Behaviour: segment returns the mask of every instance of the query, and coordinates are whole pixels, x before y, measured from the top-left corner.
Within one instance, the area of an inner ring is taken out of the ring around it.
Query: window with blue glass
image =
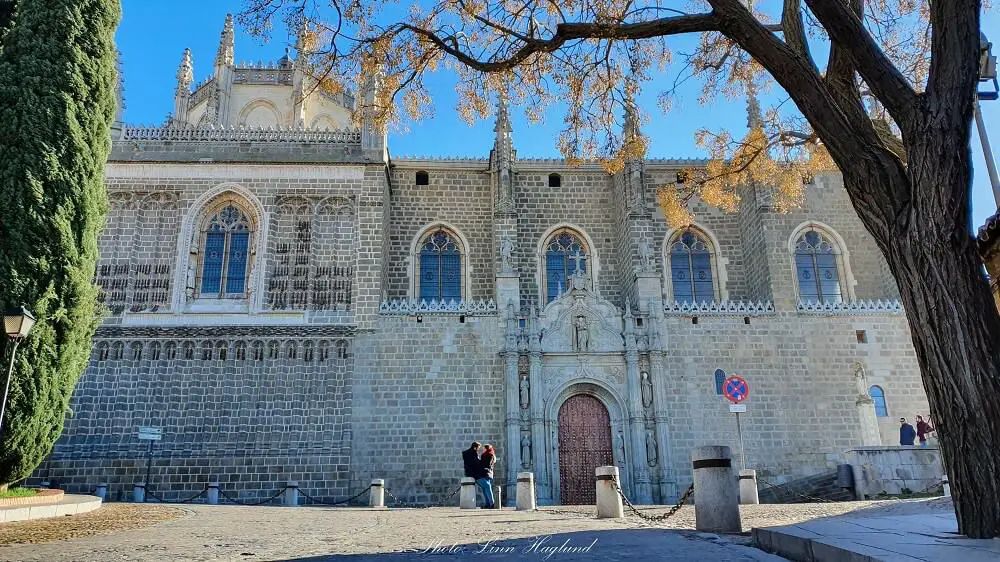
[[[441,301],[446,302],[462,300],[462,255],[455,237],[443,228],[433,232],[425,238],[420,248],[419,259],[419,299],[427,301]]]
[[[869,396],[873,401],[876,414],[877,417],[888,417],[887,407],[884,390],[878,386],[871,386],[869,390]]]
[[[823,234],[815,230],[810,230],[801,235],[796,243],[795,257],[800,301],[822,303],[841,303],[843,299],[841,286],[839,249]]]
[[[717,395],[723,395],[723,387],[726,377],[725,371],[721,369],[717,369],[714,374],[714,377],[716,392]]]
[[[711,247],[702,234],[693,229],[688,229],[678,235],[670,247],[670,265],[673,294],[674,301],[682,303],[690,303],[711,302],[717,299],[713,271],[713,260]]]
[[[235,205],[229,204],[210,217],[205,225],[200,294],[204,297],[222,297],[237,298],[246,296],[252,224],[245,212]]]
[[[569,280],[578,272],[586,274],[589,255],[586,245],[576,233],[565,229],[554,234],[550,239],[546,247],[545,260],[546,302],[551,302],[569,289]]]

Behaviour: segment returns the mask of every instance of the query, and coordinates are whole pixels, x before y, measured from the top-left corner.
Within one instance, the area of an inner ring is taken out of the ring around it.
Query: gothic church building
[[[229,496],[251,501],[270,497],[292,479],[313,498],[343,500],[381,477],[395,496],[409,502],[444,502],[462,477],[460,451],[475,439],[498,446],[497,481],[511,498],[517,471],[534,471],[540,504],[593,503],[595,466],[619,465],[624,489],[634,503],[673,502],[692,481],[690,450],[706,444],[730,445],[740,461],[735,421],[721,392],[722,379],[737,373],[751,384],[743,424],[747,465],[774,483],[831,470],[850,447],[897,444],[897,419],[929,411],[895,283],[874,242],[855,215],[838,175],[823,175],[808,185],[801,209],[775,213],[766,187],[745,194],[736,213],[726,214],[696,201],[692,225],[668,229],[654,191],[703,161],[662,159],[634,161],[612,176],[597,165],[570,166],[559,160],[518,158],[506,107],[498,108],[493,149],[487,158],[394,158],[383,135],[349,120],[358,98],[313,90],[298,63],[288,56],[271,65],[235,65],[232,19],[227,22],[209,80],[194,85],[190,52],[181,63],[172,118],[163,128],[116,127],[106,175],[111,207],[96,274],[108,312],[95,338],[91,361],[75,392],[63,436],[34,476],[81,492],[107,481],[111,498],[127,497],[134,482],[144,480],[149,442],[138,440],[138,427],[161,428],[162,439],[153,443],[149,488],[167,500],[188,497],[215,480]]]

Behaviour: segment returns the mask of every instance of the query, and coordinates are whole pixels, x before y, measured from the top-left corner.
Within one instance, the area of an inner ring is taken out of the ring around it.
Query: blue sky
[[[117,36],[125,75],[126,121],[133,124],[160,124],[172,109],[176,72],[184,48],[191,48],[194,60],[196,83],[210,75],[223,23],[227,13],[240,11],[241,0],[123,0],[124,17]],[[438,74],[427,80],[435,99],[436,115],[422,122],[408,124],[408,133],[391,132],[389,145],[392,155],[459,156],[487,157],[492,143],[492,122],[480,122],[471,127],[459,119],[454,110],[455,102],[454,81],[448,74]],[[655,108],[655,88],[648,90],[640,100],[653,118],[643,127],[651,142],[649,156],[679,158],[706,156],[694,144],[694,134],[700,128],[742,130],[746,120],[743,103],[722,101],[706,107],[698,104],[698,85],[690,82],[671,111],[665,115]],[[515,146],[520,157],[557,157],[556,141],[563,116],[554,109],[544,123],[531,125],[515,109],[514,118]],[[972,137],[975,172],[973,191],[973,225],[978,226],[996,210],[978,136]],[[269,44],[263,44],[237,29],[236,61],[276,60],[282,55],[289,40],[283,33],[276,33]],[[983,103],[984,119],[995,146],[1000,147],[1000,101]],[[983,19],[983,30],[999,44],[993,51],[1000,54],[1000,14],[995,10]]]

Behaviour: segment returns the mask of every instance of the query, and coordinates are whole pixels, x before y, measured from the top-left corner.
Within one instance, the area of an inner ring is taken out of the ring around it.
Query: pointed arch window
[[[246,296],[253,225],[246,212],[236,205],[229,203],[210,216],[204,226],[203,234],[201,279],[200,296],[210,298],[241,298]]]
[[[546,246],[545,253],[545,267],[546,303],[553,301],[569,289],[569,281],[578,271],[583,274],[587,274],[587,267],[590,256],[586,245],[580,236],[570,230],[560,230],[551,236]]]
[[[878,386],[871,386],[869,390],[869,396],[873,401],[876,414],[877,417],[888,417],[887,405],[884,390]]]
[[[419,300],[448,302],[462,300],[462,252],[456,237],[448,231],[440,227],[426,236],[420,246],[419,257]]]
[[[838,303],[843,302],[841,266],[841,250],[826,234],[813,228],[800,235],[795,244],[795,260],[800,302]]]
[[[677,235],[669,247],[669,256],[671,280],[674,301],[682,303],[690,303],[711,302],[717,300],[717,289],[713,266],[714,254],[712,245],[702,233],[692,228],[688,228]]]

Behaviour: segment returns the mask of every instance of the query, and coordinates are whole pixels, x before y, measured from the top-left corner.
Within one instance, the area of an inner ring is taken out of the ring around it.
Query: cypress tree
[[[19,345],[0,445],[0,485],[24,479],[48,455],[61,432],[74,386],[87,366],[98,314],[98,290],[93,281],[98,252],[97,239],[105,220],[107,204],[104,170],[110,147],[110,127],[115,111],[116,63],[114,33],[120,18],[120,0],[18,0],[13,22],[4,38],[0,59],[0,303],[5,308],[24,304],[39,319],[30,336]],[[11,347],[4,337],[4,376]]]

